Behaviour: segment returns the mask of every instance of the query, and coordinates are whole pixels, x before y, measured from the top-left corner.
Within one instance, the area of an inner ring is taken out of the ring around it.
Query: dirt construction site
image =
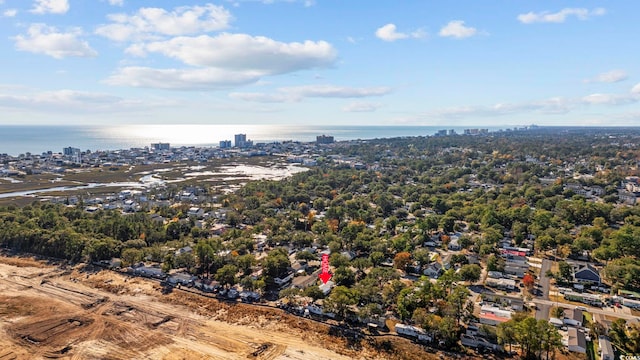
[[[231,304],[177,290],[163,295],[161,286],[156,282],[107,271],[88,270],[82,266],[72,267],[47,263],[29,258],[0,256],[0,359],[288,359],[409,359],[413,358],[430,359],[439,357],[404,339],[365,339],[355,340],[333,335],[330,326],[290,315],[279,310],[242,304]]]

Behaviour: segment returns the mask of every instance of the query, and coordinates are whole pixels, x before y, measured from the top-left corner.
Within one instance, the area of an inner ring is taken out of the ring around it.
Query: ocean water
[[[0,125],[0,154],[5,153],[14,156],[28,152],[38,154],[48,151],[61,152],[64,147],[73,147],[92,151],[125,149],[148,146],[155,142],[168,142],[173,146],[218,146],[221,140],[234,140],[234,134],[246,134],[248,139],[255,143],[293,140],[304,142],[315,141],[317,135],[333,135],[336,141],[362,139],[388,138],[408,136],[425,136],[434,134],[443,127],[423,126],[306,126],[284,125],[158,125],[79,126],[24,126]],[[449,127],[460,134],[465,129],[462,127]],[[500,129],[488,127],[491,132]]]

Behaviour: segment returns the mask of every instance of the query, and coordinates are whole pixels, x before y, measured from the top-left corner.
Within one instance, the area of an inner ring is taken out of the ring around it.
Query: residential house
[[[198,278],[196,277],[184,272],[180,272],[170,275],[167,279],[167,281],[173,285],[178,285],[189,286],[194,285],[196,279]]]
[[[249,303],[259,301],[261,297],[260,294],[252,291],[242,290],[244,291],[240,292],[240,297],[242,302]]]
[[[485,285],[491,287],[497,288],[503,290],[511,290],[515,289],[516,285],[516,284],[515,280],[511,279],[507,279],[501,278],[502,279],[487,278],[485,282]]]
[[[437,279],[443,272],[443,268],[441,264],[436,262],[431,264],[430,264],[424,269],[423,274],[431,278]]]
[[[282,277],[275,277],[274,280],[275,284],[279,286],[282,286],[286,284],[292,280],[294,276],[294,273],[292,272]]]
[[[140,267],[133,268],[133,272],[135,275],[152,278],[162,279],[166,278],[166,274],[159,268],[150,267],[144,266],[138,266]]]
[[[598,341],[599,345],[599,349],[600,359],[603,360],[614,360],[615,358],[615,354],[611,342],[608,338],[604,336],[600,336]]]
[[[195,194],[192,192],[184,191],[179,194],[179,200],[183,202],[191,202],[195,200],[196,198]]]
[[[582,327],[584,319],[582,310],[572,309],[565,309],[564,311],[564,315],[563,322],[565,325],[578,327]]]
[[[226,231],[228,227],[226,224],[216,223],[210,229],[211,234],[220,236],[221,235]]]
[[[574,281],[576,282],[583,283],[600,284],[601,278],[598,270],[589,264],[579,264],[574,267]]]
[[[448,249],[452,251],[459,251],[461,248],[458,237],[456,237],[452,236],[450,241],[448,244]]]
[[[524,308],[524,301],[520,298],[498,294],[496,293],[487,292],[487,293],[482,294],[482,298],[487,301],[502,305],[504,307],[509,307],[515,311],[522,311]]]
[[[519,278],[522,278],[527,273],[529,269],[529,265],[524,265],[513,263],[511,263],[507,262],[504,268],[504,273],[506,274],[513,275]]]
[[[618,197],[619,201],[625,204],[632,205],[634,205],[638,200],[639,195],[640,197],[640,193],[632,192],[624,190],[619,189],[618,192]]]
[[[335,283],[331,280],[318,286],[320,287],[319,288],[323,293],[326,297],[329,294],[335,285]]]
[[[586,349],[587,345],[585,334],[574,327],[570,327],[568,330],[567,349],[572,352],[582,353],[586,353]]]
[[[345,257],[350,261],[354,259],[356,255],[354,252],[350,251],[344,251],[340,253],[340,254]]]
[[[494,350],[501,350],[502,348],[500,345],[492,343],[486,339],[481,337],[470,335],[463,334],[461,337],[461,343],[463,346],[475,348],[482,348]]]
[[[495,325],[509,321],[511,318],[511,311],[507,310],[503,310],[497,307],[485,305],[482,305],[480,313],[480,324]]]
[[[190,246],[186,246],[184,247],[179,249],[175,251],[175,256],[178,256],[182,254],[188,253],[192,253],[193,251],[193,250]]]
[[[204,215],[204,211],[202,208],[198,207],[190,207],[187,213],[188,216],[193,216],[199,219],[203,217]]]

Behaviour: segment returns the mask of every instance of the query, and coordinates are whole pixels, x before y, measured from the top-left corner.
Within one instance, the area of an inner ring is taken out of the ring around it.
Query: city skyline
[[[634,16],[640,8],[636,2],[568,1],[490,2],[458,1],[455,6],[444,2],[406,1],[381,1],[365,5],[334,0],[224,0],[220,1],[42,0],[0,0],[0,20],[3,75],[0,79],[0,125],[26,124],[67,125],[168,124],[285,124],[470,126],[557,125],[580,126],[640,125],[640,79],[634,35],[640,30]]]

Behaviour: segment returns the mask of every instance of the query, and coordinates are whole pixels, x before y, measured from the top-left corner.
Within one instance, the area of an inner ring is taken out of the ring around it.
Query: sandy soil
[[[163,295],[159,283],[106,271],[89,272],[81,268],[67,268],[22,258],[9,258],[0,256],[0,359],[211,359],[300,359],[408,359],[412,358],[429,359],[438,357],[403,339],[365,339],[355,342],[339,336],[331,336],[329,326],[291,316],[276,309],[262,308],[240,304],[230,304],[178,291]],[[377,350],[382,343],[387,350]]]

